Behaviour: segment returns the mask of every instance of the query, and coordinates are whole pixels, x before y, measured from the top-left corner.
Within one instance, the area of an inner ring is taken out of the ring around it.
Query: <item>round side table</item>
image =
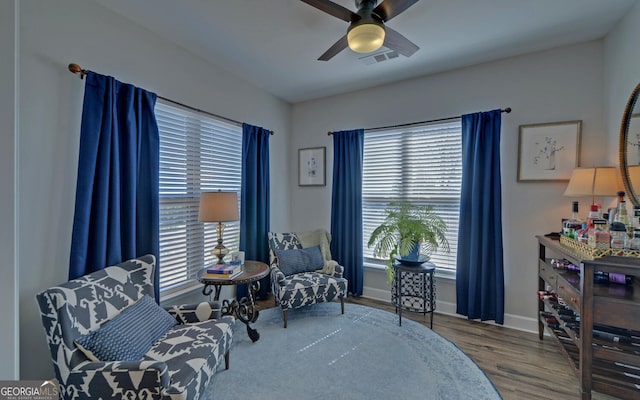
[[[407,266],[396,262],[392,265],[394,272],[394,277],[391,292],[392,301],[399,316],[399,324],[401,327],[402,321],[402,311],[416,312],[424,314],[430,313],[430,328],[432,328],[433,322],[433,313],[436,307],[436,299],[434,279],[434,273],[436,268],[433,263],[427,262],[417,266]]]
[[[243,272],[239,275],[231,279],[221,279],[216,277],[215,274],[206,274],[206,268],[200,270],[197,275],[198,281],[204,284],[203,290],[203,294],[208,297],[214,291],[214,300],[219,301],[220,292],[223,285],[231,285],[248,284],[248,296],[240,299],[240,301],[234,299],[230,301],[226,299],[222,301],[222,306],[221,311],[223,315],[233,315],[246,325],[248,335],[254,343],[259,339],[260,335],[254,328],[250,327],[250,323],[255,322],[259,316],[259,311],[255,309],[254,295],[260,288],[260,280],[269,274],[269,266],[263,262],[255,261],[246,261],[242,268]]]

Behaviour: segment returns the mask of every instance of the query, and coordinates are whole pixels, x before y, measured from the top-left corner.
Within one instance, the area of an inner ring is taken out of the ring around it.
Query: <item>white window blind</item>
[[[155,110],[160,136],[160,254],[159,258],[160,272],[160,289],[165,295],[178,291],[194,283],[197,271],[206,265],[215,262],[211,252],[217,243],[215,224],[198,222],[199,197],[202,191],[236,191],[240,200],[241,178],[241,154],[242,138],[241,127],[195,112],[158,101]],[[230,251],[237,251],[239,243],[239,222],[225,223],[224,244]]]
[[[447,224],[447,237],[450,247],[449,254],[439,251],[431,256],[431,260],[438,268],[456,270],[456,260],[462,167],[461,160],[461,121],[450,122],[367,132],[364,141],[363,180],[363,237],[364,257],[369,262],[383,262],[372,257],[372,248],[368,248],[367,243],[372,231],[384,221],[384,211],[391,201],[403,200],[422,205],[431,205]]]

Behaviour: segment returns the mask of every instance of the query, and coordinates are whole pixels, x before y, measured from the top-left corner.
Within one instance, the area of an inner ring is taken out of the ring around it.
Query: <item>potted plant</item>
[[[429,256],[440,247],[447,253],[449,250],[449,244],[446,238],[446,222],[428,205],[424,206],[412,204],[406,201],[397,201],[390,203],[385,212],[385,221],[373,231],[368,242],[368,248],[373,247],[373,256],[387,258],[387,276],[390,283],[393,278],[393,270],[391,266],[395,259],[399,258],[403,260],[427,262]]]

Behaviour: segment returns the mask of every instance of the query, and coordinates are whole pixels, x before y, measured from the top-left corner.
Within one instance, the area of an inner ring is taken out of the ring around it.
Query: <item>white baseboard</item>
[[[388,289],[385,290],[376,288],[367,287],[363,287],[363,297],[371,299],[389,302],[391,301],[391,295]]]
[[[501,326],[508,328],[538,334],[538,321],[534,318],[525,317],[511,314],[505,314],[504,319],[504,325],[499,325],[492,321],[481,321],[484,323],[492,325]],[[376,288],[364,287],[363,290],[363,297],[381,301],[390,302],[391,298],[390,291]],[[466,317],[456,313],[456,306],[454,303],[441,301],[436,299],[436,314],[443,314],[465,319]]]

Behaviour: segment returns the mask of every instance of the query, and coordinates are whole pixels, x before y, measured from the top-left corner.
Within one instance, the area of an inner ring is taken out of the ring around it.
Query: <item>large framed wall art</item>
[[[568,181],[574,168],[579,167],[579,161],[581,126],[581,120],[571,121],[524,125],[520,125],[519,131],[518,181]]]

